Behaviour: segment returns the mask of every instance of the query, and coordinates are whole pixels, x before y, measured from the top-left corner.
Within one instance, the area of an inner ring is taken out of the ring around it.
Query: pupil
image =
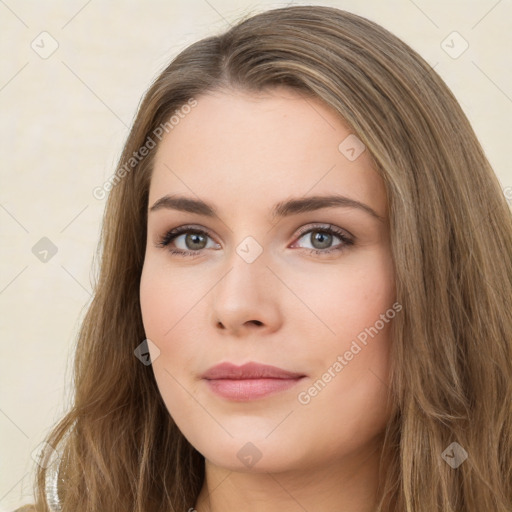
[[[202,236],[203,235],[196,233],[194,234],[189,235],[189,240],[192,240],[192,244],[193,246],[196,242],[197,243],[201,244],[200,238],[201,240]],[[196,249],[198,248],[196,247],[192,247]],[[202,248],[201,246],[200,248]]]
[[[332,236],[333,235],[328,234],[328,233],[316,231],[315,233],[314,231],[314,241],[320,241],[321,248],[325,248],[329,246]],[[324,242],[322,244],[322,238],[324,238]]]

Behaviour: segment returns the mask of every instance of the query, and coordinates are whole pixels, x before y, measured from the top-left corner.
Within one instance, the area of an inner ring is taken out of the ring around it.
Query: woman
[[[102,264],[94,299],[81,328],[76,356],[74,406],[47,438],[49,449],[38,472],[36,510],[181,511],[279,510],[449,512],[512,511],[512,216],[499,184],[461,108],[442,80],[414,51],[383,28],[359,16],[329,7],[293,6],[250,17],[223,34],[196,42],[175,58],[145,94],[115,175],[95,195],[109,192],[102,237]]]

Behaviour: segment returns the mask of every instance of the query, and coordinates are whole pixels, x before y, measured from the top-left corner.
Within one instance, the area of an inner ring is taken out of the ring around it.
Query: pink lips
[[[215,366],[206,371],[202,376],[211,390],[217,394],[227,399],[235,401],[246,401],[264,397],[291,388],[306,375],[288,371],[274,366],[266,365],[251,362],[241,366],[237,366],[230,363],[223,363]]]

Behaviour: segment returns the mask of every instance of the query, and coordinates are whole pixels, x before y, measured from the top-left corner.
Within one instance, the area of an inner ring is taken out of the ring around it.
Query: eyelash
[[[318,255],[330,254],[336,251],[343,251],[354,244],[354,239],[346,235],[345,232],[331,225],[310,226],[306,229],[301,229],[298,234],[298,239],[311,232],[315,232],[328,233],[336,236],[343,242],[332,248],[324,250],[306,248],[305,250]],[[162,248],[166,247],[180,235],[186,233],[191,233],[205,235],[212,238],[207,231],[186,225],[170,230],[162,236],[155,245]],[[204,249],[192,251],[193,250],[169,249],[170,254],[181,256],[198,256]]]

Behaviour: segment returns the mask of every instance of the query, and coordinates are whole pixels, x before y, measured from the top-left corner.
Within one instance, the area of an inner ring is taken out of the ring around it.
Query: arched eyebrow
[[[385,219],[369,206],[359,201],[340,195],[330,195],[326,196],[313,196],[289,199],[278,203],[271,209],[271,219],[281,218],[297,214],[314,211],[326,208],[337,208],[335,207],[358,209],[363,211],[381,222],[385,222]],[[199,199],[178,195],[165,195],[156,201],[149,209],[149,213],[164,209],[171,209],[211,217],[219,216],[216,208],[211,204]]]

